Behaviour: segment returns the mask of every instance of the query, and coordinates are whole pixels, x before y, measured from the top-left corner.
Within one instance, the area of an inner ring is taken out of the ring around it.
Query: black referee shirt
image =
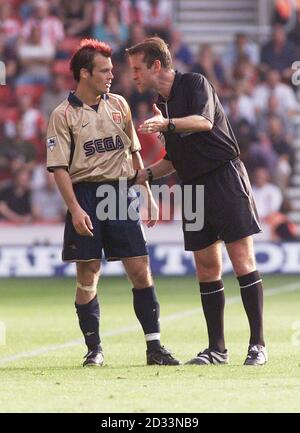
[[[236,139],[223,108],[213,87],[203,75],[194,73],[187,73],[183,74],[176,71],[174,82],[172,86],[170,96],[166,102],[159,94],[157,105],[165,117],[170,118],[179,118],[194,115],[201,115],[210,121],[214,125],[211,131],[192,133],[173,133],[163,132],[166,145],[166,154],[165,159],[170,160],[176,169],[179,176],[183,182],[187,182],[194,181],[228,161],[236,158],[240,152]]]

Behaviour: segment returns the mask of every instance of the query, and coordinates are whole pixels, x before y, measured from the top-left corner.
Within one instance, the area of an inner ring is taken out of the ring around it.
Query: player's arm
[[[179,133],[182,132],[192,132],[190,133],[209,131],[212,129],[213,125],[211,121],[200,115],[192,115],[180,118],[172,118],[172,122],[175,126],[175,131]],[[168,131],[169,119],[164,117],[163,117],[162,113],[154,103],[153,108],[154,115],[152,118],[148,119],[138,128],[139,132],[146,134],[149,133],[160,132],[164,132]]]
[[[72,182],[68,170],[71,158],[71,147],[70,128],[67,122],[65,111],[59,110],[54,110],[50,117],[47,132],[47,168],[50,172],[54,172],[54,177],[59,190],[72,216],[72,222],[77,233],[84,236],[93,236],[92,230],[93,228],[89,217],[86,212],[82,209],[77,200],[74,192]]]
[[[68,172],[65,168],[59,167],[53,169],[55,181],[68,209],[72,216],[72,221],[75,229],[77,233],[83,236],[87,236],[94,237],[92,232],[93,228],[89,215],[83,210],[79,204],[75,195],[73,187],[70,176]]]
[[[147,179],[137,183],[144,185],[146,189],[147,194],[148,212],[148,219],[146,222],[147,226],[150,227],[154,226],[156,222],[158,219],[159,214],[159,210],[157,205],[154,199],[148,182]],[[138,170],[138,174],[144,167],[144,166],[140,153],[137,151],[132,154],[133,166],[134,170]]]

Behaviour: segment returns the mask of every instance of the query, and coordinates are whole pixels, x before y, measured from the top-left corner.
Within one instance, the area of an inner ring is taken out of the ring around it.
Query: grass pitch
[[[146,413],[153,412],[184,413],[217,412],[300,412],[300,276],[275,276],[264,278],[265,292],[265,331],[270,360],[266,366],[253,368],[241,366],[246,356],[248,337],[248,324],[242,305],[236,280],[232,277],[224,277],[227,303],[225,314],[226,338],[231,360],[229,366],[196,366],[162,367],[145,365],[145,344],[143,335],[133,312],[130,286],[125,278],[103,278],[99,285],[99,292],[101,303],[101,331],[106,364],[103,368],[83,369],[81,365],[85,349],[78,326],[74,306],[74,279],[0,279],[0,320],[6,325],[6,345],[0,346],[0,412],[95,412],[104,413],[127,412]],[[194,278],[155,278],[161,306],[162,342],[184,362],[195,356],[197,352],[207,346],[206,327],[200,305],[199,288]]]

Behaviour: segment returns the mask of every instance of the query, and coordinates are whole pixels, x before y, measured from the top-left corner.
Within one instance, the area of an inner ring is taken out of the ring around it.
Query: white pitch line
[[[79,338],[65,343],[49,345],[41,348],[30,351],[17,353],[17,354],[5,357],[0,359],[0,365],[2,365],[16,361],[20,359],[35,357],[49,352],[76,346],[83,344],[83,339]],[[264,290],[264,296],[267,297],[288,292],[293,292],[300,289],[300,283],[292,283],[284,287],[268,289]],[[138,331],[141,327],[137,324],[101,333],[103,337],[109,337],[118,336],[130,332]],[[192,316],[192,315],[201,313],[201,308],[197,308],[183,312],[172,314],[161,319],[162,322],[168,322]],[[231,305],[240,302],[241,298],[240,295],[226,299],[226,305]]]

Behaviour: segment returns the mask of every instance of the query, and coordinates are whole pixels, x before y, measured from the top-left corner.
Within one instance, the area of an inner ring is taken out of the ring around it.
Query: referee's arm
[[[209,131],[213,128],[213,124],[210,120],[203,116],[196,114],[180,118],[172,118],[172,122],[175,126],[175,132],[200,132]],[[154,116],[151,118],[146,120],[143,124],[139,126],[139,132],[146,134],[158,132],[166,132],[168,129],[169,119],[164,117],[163,117],[162,113],[154,103],[153,108]]]

